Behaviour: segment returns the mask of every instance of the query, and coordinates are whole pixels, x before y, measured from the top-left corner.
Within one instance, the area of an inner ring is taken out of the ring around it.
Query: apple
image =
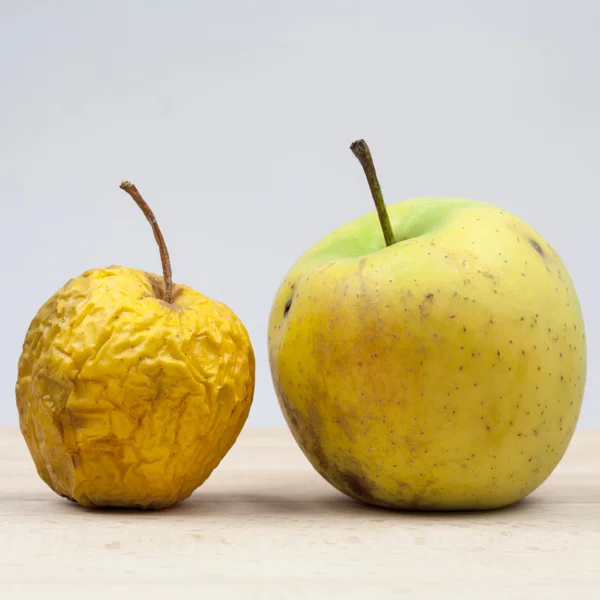
[[[484,202],[460,198],[424,197],[385,206],[368,145],[361,139],[350,147],[363,166],[377,209],[334,230],[308,250],[291,267],[274,298],[269,319],[268,345],[271,374],[279,402],[292,434],[314,468],[336,489],[361,502],[390,508],[431,510],[494,509],[519,501],[541,485],[558,464],[572,437],[580,412],[586,377],[586,342],[582,314],[575,287],[559,255],[540,233],[508,211]]]
[[[235,443],[249,413],[254,394],[255,358],[249,334],[239,317],[225,304],[207,297],[188,286],[173,282],[169,252],[153,212],[133,184],[124,181],[120,187],[131,196],[151,225],[160,253],[164,277],[123,266],[91,269],[67,282],[39,308],[27,331],[19,360],[16,396],[20,427],[40,478],[59,495],[86,507],[114,507],[161,510],[184,500],[203,484]],[[209,255],[201,260],[215,260]]]

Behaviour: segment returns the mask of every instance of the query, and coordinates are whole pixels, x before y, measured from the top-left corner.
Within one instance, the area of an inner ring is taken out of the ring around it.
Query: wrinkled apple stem
[[[386,246],[394,245],[395,241],[393,232],[388,213],[385,204],[370,150],[366,142],[362,139],[356,141],[351,144],[350,149],[359,161],[365,173],[372,196],[374,201],[385,240]]]
[[[171,265],[168,250],[164,239],[153,212],[134,185],[128,181],[124,181],[120,184],[120,188],[129,194],[141,210],[151,226],[157,243],[159,247],[165,285],[165,292],[163,300],[169,304],[172,304],[172,288],[173,286]]]

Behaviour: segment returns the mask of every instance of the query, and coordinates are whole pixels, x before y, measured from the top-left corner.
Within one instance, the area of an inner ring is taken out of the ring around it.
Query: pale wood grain
[[[339,494],[314,472],[286,430],[244,430],[237,444],[204,486],[192,498],[171,510],[155,513],[86,510],[56,496],[39,480],[19,432],[0,428],[0,598],[181,598],[192,597],[229,598],[450,598],[571,598],[600,599],[600,432],[578,431],[565,458],[550,479],[528,499],[512,508],[494,512],[466,514],[402,514],[365,507]]]

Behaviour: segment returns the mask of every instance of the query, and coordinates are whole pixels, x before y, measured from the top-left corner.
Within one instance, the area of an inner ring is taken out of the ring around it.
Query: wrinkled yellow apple
[[[21,429],[41,478],[56,492],[85,506],[164,508],[186,498],[205,481],[233,445],[246,420],[253,399],[255,367],[253,349],[244,325],[229,308],[183,285],[170,285],[170,265],[166,279],[140,271],[117,266],[87,271],[58,290],[40,309],[28,329],[19,363],[16,393]],[[138,192],[129,184],[122,185],[130,193]],[[169,262],[165,247],[160,247],[163,258]]]
[[[586,372],[586,346],[583,319],[574,286],[559,256],[537,231],[507,211],[485,203],[455,198],[421,198],[389,205],[391,243],[386,246],[377,217],[373,212],[345,225],[321,240],[292,266],[275,297],[269,322],[269,357],[277,395],[291,431],[315,469],[337,489],[359,500],[387,507],[417,509],[490,509],[514,503],[536,489],[555,468],[570,442],[580,411]]]

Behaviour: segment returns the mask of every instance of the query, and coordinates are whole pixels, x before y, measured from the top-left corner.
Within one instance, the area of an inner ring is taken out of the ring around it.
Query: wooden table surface
[[[0,428],[0,598],[108,598],[130,597],[182,599],[187,597],[238,598],[312,598],[475,598],[496,599],[539,598],[600,599],[600,432],[578,431],[566,456],[550,479],[526,500],[507,510],[466,514],[405,514],[365,507],[336,492],[313,471],[286,430],[246,430],[210,479],[189,500],[165,512],[89,511],[56,496],[40,481],[18,430]]]

